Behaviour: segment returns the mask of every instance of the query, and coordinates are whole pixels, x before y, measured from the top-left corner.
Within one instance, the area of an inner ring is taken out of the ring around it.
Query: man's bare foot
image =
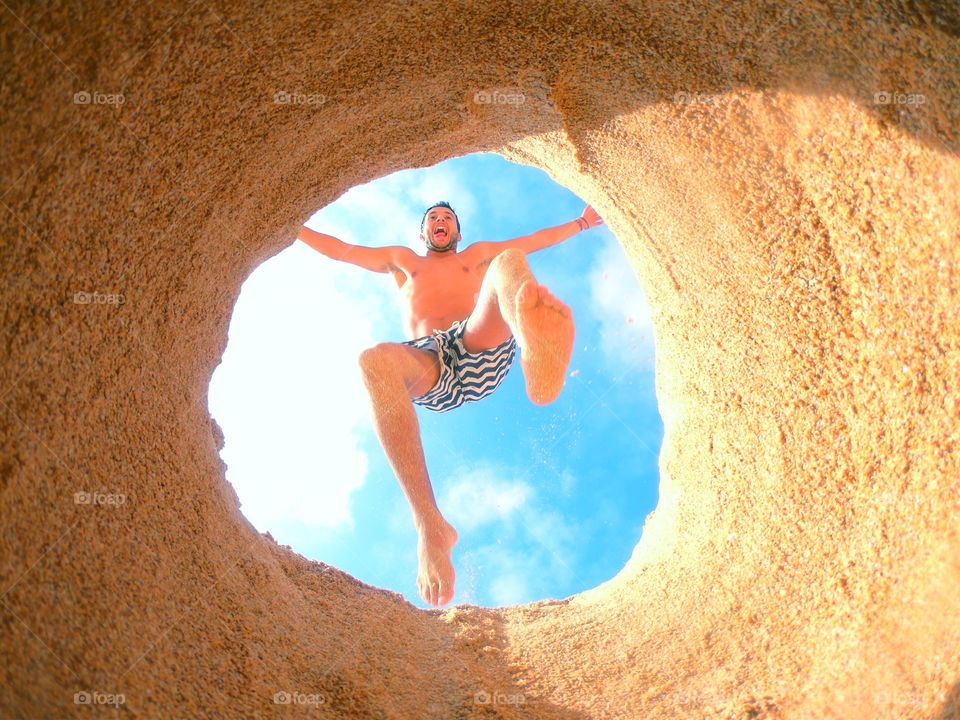
[[[455,573],[451,559],[452,550],[458,538],[457,532],[452,525],[441,518],[431,527],[424,526],[419,532],[418,550],[419,564],[417,583],[419,593],[425,602],[436,606],[445,604],[453,600]]]
[[[545,405],[555,400],[562,390],[567,367],[571,358],[574,341],[575,329],[571,310],[567,305],[552,295],[546,287],[531,279],[521,286],[516,295],[517,329],[516,338],[521,350],[521,364],[525,378],[528,397],[536,404]]]

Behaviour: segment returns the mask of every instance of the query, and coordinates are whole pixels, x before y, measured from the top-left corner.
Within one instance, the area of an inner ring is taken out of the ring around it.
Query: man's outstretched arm
[[[576,219],[566,223],[538,231],[528,235],[501,242],[494,242],[474,243],[478,246],[482,246],[485,255],[490,255],[490,259],[508,248],[517,248],[528,254],[555,245],[584,230],[604,223],[592,206],[587,205],[581,216]]]
[[[335,260],[350,263],[371,271],[385,273],[399,271],[398,262],[401,255],[405,253],[414,254],[411,249],[401,246],[389,246],[378,248],[372,248],[348,244],[332,236],[314,231],[304,226],[299,231],[297,238],[322,254]]]

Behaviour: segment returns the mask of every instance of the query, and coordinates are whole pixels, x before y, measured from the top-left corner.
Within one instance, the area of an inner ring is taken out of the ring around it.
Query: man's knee
[[[416,349],[401,343],[383,342],[361,351],[358,360],[366,383],[384,380],[388,377],[397,377],[406,387],[413,398],[425,393],[436,383],[440,375],[440,363],[436,353]]]
[[[492,259],[483,283],[483,287],[476,300],[478,304],[484,304],[484,297],[493,298],[499,285],[508,278],[524,275],[530,271],[525,252],[516,248],[509,248],[500,252]]]
[[[523,266],[527,265],[526,253],[518,248],[507,248],[495,256],[491,263],[492,268],[494,265],[506,267],[511,266]]]
[[[396,343],[382,342],[361,351],[358,360],[361,369],[364,374],[382,372],[384,368],[394,367],[398,349],[397,350]]]

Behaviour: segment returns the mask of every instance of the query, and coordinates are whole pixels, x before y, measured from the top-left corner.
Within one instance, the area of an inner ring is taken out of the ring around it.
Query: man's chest
[[[403,286],[410,292],[434,294],[443,293],[472,295],[479,290],[488,266],[487,264],[478,265],[468,257],[462,257],[458,255],[447,258],[425,258],[404,269],[407,281]]]

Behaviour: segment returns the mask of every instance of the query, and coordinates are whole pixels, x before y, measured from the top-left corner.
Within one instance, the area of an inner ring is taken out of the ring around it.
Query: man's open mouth
[[[435,230],[435,236],[444,235],[444,236],[447,234],[445,229],[441,228]]]

